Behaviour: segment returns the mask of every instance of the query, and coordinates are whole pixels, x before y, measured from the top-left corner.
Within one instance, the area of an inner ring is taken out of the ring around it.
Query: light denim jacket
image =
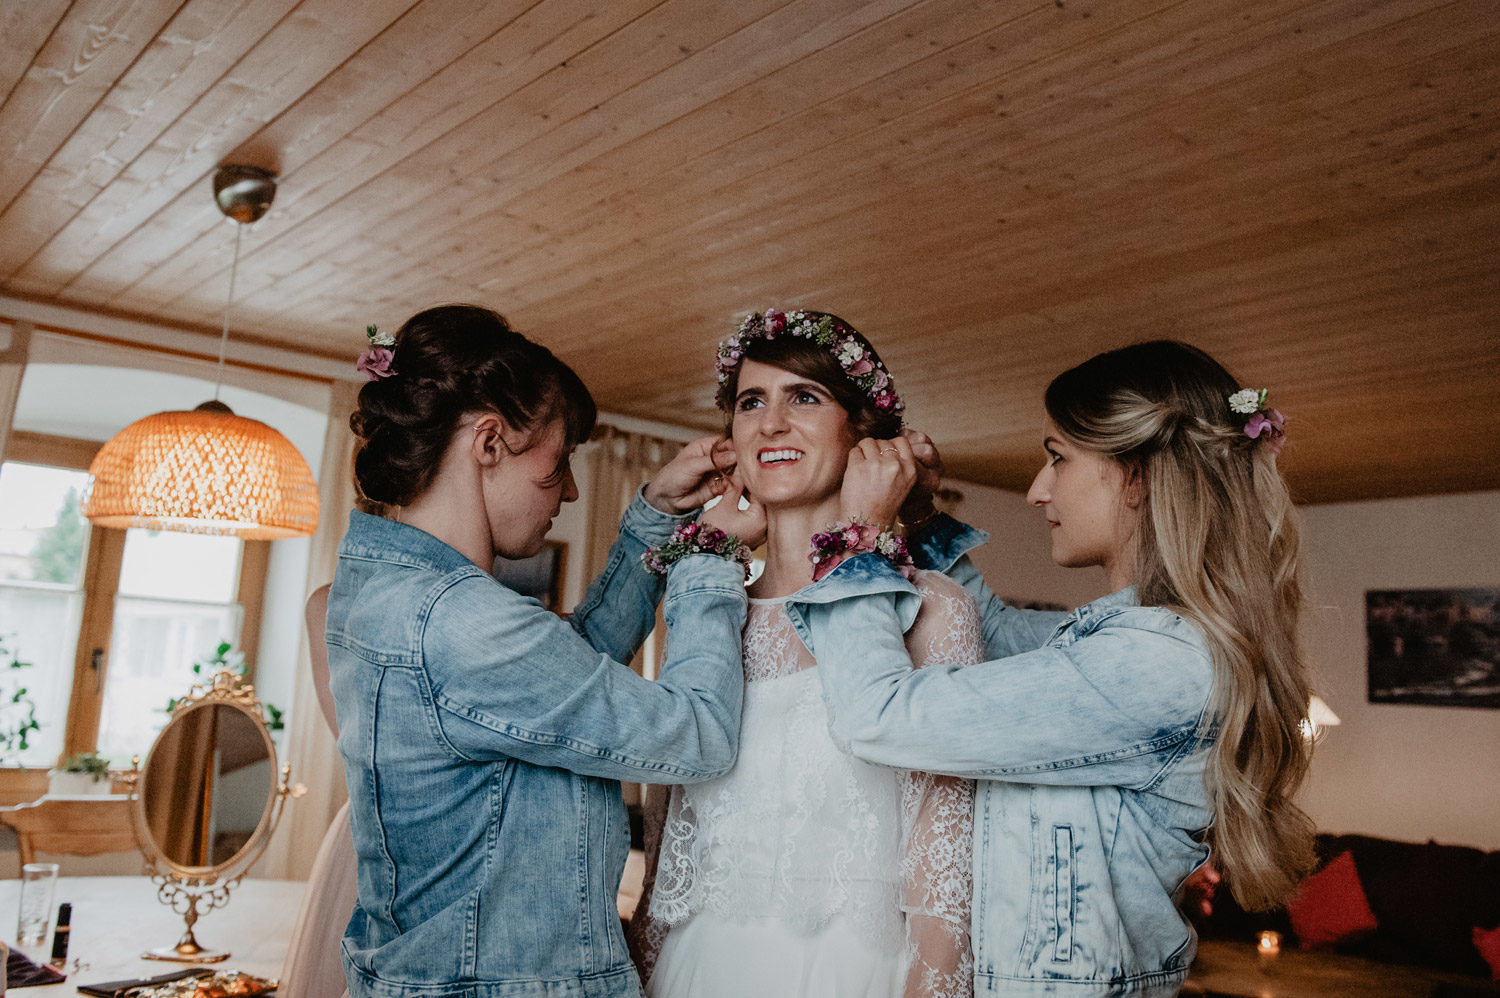
[[[358,866],[358,901],[343,942],[343,960],[352,998],[559,998],[638,998],[641,989],[621,931],[615,898],[629,845],[618,780],[688,783],[726,773],[735,760],[742,695],[740,640],[747,604],[741,567],[717,556],[693,555],[675,564],[665,585],[639,564],[646,546],[664,541],[679,519],[657,512],[638,496],[626,513],[606,566],[568,622],[505,587],[447,545],[419,529],[355,512],[341,546],[328,608],[327,640]],[[659,683],[644,680],[624,665],[650,629],[663,588],[672,646]]]
[[[913,556],[923,567],[944,568],[979,600],[990,661],[965,668],[912,670],[901,636],[915,616],[919,599],[910,585],[876,555],[858,555],[794,597],[788,611],[817,659],[835,739],[859,757],[880,764],[976,778],[973,927],[976,994],[1150,997],[1177,994],[1195,953],[1196,937],[1174,901],[1184,881],[1208,856],[1204,835],[1214,816],[1203,777],[1210,743],[1212,667],[1206,646],[1194,626],[1167,609],[1138,606],[1129,588],[1067,613],[1045,613],[1008,608],[989,591],[963,552],[987,537],[943,516],[921,535]]]

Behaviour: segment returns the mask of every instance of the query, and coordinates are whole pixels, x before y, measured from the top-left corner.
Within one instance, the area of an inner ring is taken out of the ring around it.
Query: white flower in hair
[[[1232,411],[1244,415],[1253,414],[1261,408],[1265,390],[1249,389],[1243,389],[1228,396],[1228,402]]]

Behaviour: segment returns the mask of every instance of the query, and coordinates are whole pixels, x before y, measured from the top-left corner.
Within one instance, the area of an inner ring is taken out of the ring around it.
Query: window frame
[[[82,580],[83,604],[75,655],[73,680],[65,720],[63,749],[58,761],[71,755],[95,750],[107,679],[114,611],[127,530],[90,525]],[[242,608],[240,633],[234,636],[235,647],[245,654],[247,681],[253,683],[270,556],[270,541],[244,541],[235,598]],[[87,471],[102,444],[96,441],[23,431],[11,431],[3,460]],[[47,792],[47,770],[0,766],[0,806],[35,800]]]

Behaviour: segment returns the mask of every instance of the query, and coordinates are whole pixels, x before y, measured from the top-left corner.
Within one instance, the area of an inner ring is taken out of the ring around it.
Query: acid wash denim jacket
[[[964,553],[987,536],[942,516],[916,539],[912,555],[921,566],[945,569],[980,601],[989,661],[965,668],[912,670],[902,639],[919,606],[914,588],[873,553],[855,556],[794,597],[788,607],[799,633],[817,658],[835,740],[868,762],[975,778],[973,926],[976,995],[1163,996],[1177,995],[1196,951],[1196,936],[1174,901],[1184,881],[1209,855],[1203,839],[1214,815],[1204,779],[1212,735],[1210,653],[1196,628],[1167,609],[1138,606],[1129,588],[1065,614],[1010,609],[990,592]]]
[[[639,556],[683,520],[653,510],[639,495],[628,509],[604,570],[568,621],[503,586],[452,548],[417,528],[355,512],[341,546],[328,606],[327,644],[358,864],[358,901],[343,941],[343,962],[352,998],[640,998],[640,984],[623,936],[615,898],[630,843],[619,780],[680,784],[726,773],[735,760],[743,688],[740,641],[747,606],[742,567],[715,555],[692,555],[674,564],[665,583],[642,567]],[[652,627],[662,588],[672,645],[659,682],[644,680],[624,665]]]

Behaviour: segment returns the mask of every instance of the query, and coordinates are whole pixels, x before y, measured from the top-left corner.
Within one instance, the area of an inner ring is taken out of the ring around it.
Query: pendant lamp
[[[234,536],[251,541],[312,535],[318,520],[318,494],[308,464],[287,438],[264,422],[237,416],[218,397],[222,382],[232,300],[243,226],[260,218],[270,206],[277,188],[273,175],[256,167],[225,165],[214,176],[215,199],[220,210],[237,224],[228,296],[226,300],[214,398],[189,411],[167,411],[148,416],[125,427],[101,448],[90,467],[92,481],[83,511],[88,520],[103,527],[158,529]]]

